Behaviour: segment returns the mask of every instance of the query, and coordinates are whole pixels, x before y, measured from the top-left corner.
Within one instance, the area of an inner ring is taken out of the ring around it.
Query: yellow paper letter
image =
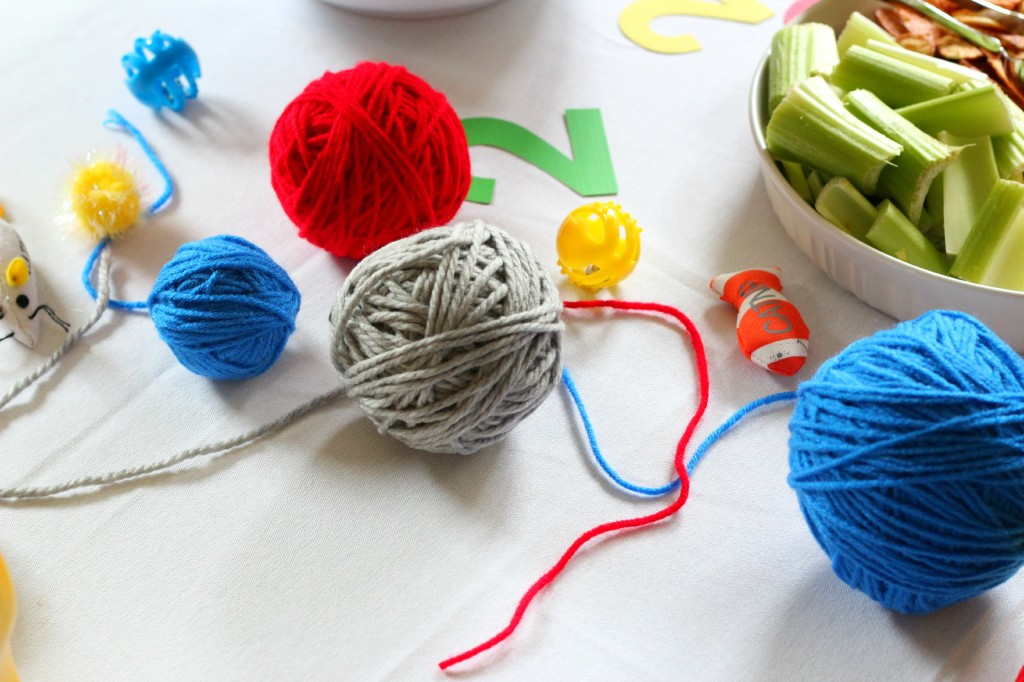
[[[677,54],[697,51],[702,47],[693,35],[664,36],[651,29],[651,23],[660,16],[679,15],[721,19],[752,24],[759,23],[775,15],[770,9],[756,0],[723,0],[719,2],[703,0],[636,0],[624,9],[619,19],[620,28],[627,38],[648,50],[668,54]]]

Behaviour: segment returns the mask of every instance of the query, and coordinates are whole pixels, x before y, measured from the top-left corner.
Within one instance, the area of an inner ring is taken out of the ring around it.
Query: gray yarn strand
[[[188,449],[161,461],[49,486],[0,489],[0,500],[11,502],[51,497],[82,488],[101,489],[169,469],[188,460],[214,456],[272,435],[306,415],[346,394],[355,399],[380,431],[421,450],[467,454],[495,442],[536,409],[561,379],[561,304],[552,281],[525,244],[497,228],[478,222],[432,229],[382,248],[355,267],[332,309],[332,361],[341,373],[341,385],[268,423],[233,438]],[[0,408],[48,370],[97,322],[109,302],[109,253],[105,249],[100,253],[96,309],[88,321],[73,333],[46,363],[0,398]]]
[[[86,322],[69,334],[61,346],[41,365],[37,369],[14,384],[0,399],[0,410],[4,407],[23,391],[56,365],[63,355],[75,345],[85,333],[95,325],[108,307],[110,292],[109,276],[110,272],[110,255],[108,249],[104,247],[100,254],[97,277],[97,293],[95,306],[93,312]]]
[[[344,394],[344,387],[339,387],[316,397],[279,418],[250,431],[230,439],[212,443],[186,450],[162,461],[99,475],[83,477],[67,482],[49,486],[0,489],[0,500],[11,501],[46,498],[77,489],[93,487],[102,488],[168,469],[180,463],[199,457],[212,456],[255,441],[277,432],[311,412]],[[110,292],[110,254],[107,248],[101,250],[97,272],[97,295],[95,308],[89,319],[68,336],[60,347],[36,370],[16,383],[0,400],[1,409],[54,366],[66,352],[72,348],[88,330],[95,325],[108,307]]]
[[[552,281],[525,243],[480,220],[448,227],[430,229],[377,250],[354,268],[338,296],[331,316],[333,328],[332,360],[350,397],[356,400],[381,433],[390,435],[419,450],[469,454],[497,441],[538,407],[558,382],[561,370],[561,303]]]
[[[83,477],[65,483],[42,487],[32,487],[0,489],[0,500],[13,501],[51,497],[69,491],[88,487],[103,488],[165,470],[183,462],[200,457],[207,457],[223,453],[235,448],[252,443],[279,431],[306,415],[344,395],[344,388],[338,387],[311,400],[273,421],[233,438],[212,443],[186,450],[162,461],[94,476]]]

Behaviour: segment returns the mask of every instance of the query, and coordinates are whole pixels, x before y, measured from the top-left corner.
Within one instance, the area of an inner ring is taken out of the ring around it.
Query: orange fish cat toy
[[[795,375],[804,365],[807,357],[809,341],[809,330],[797,308],[782,295],[781,272],[778,267],[751,269],[719,275],[711,281],[710,286],[719,295],[738,309],[737,328],[738,343],[745,356],[756,364],[773,372],[787,376]]]

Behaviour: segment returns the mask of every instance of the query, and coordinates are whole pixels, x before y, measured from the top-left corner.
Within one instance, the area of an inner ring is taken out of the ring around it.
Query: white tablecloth
[[[314,0],[109,0],[105,2],[6,2],[0,13],[0,201],[30,249],[46,300],[75,326],[91,312],[78,275],[91,245],[59,222],[66,180],[88,153],[125,149],[156,196],[162,185],[129,136],[102,127],[107,108],[116,108],[145,133],[178,182],[175,204],[113,246],[115,296],[144,299],[158,271],[181,243],[223,233],[239,234],[265,248],[290,273],[304,296],[296,330],[282,358],[268,373],[248,382],[215,384],[178,365],[145,315],[109,312],[57,368],[0,413],[0,486],[46,484],[164,458],[182,449],[248,430],[337,385],[328,357],[328,310],[352,263],[335,259],[297,237],[270,187],[266,144],[277,114],[313,77],[369,59],[404,64],[446,94],[461,117],[493,116],[521,124],[568,154],[564,110],[601,109],[623,204],[644,227],[641,263],[614,296],[668,303],[690,314],[708,346],[712,399],[698,439],[753,398],[791,388],[849,343],[894,323],[829,282],[789,241],[772,213],[758,175],[746,108],[750,77],[787,5],[767,0],[776,17],[757,24],[678,16],[657,20],[659,32],[693,32],[703,49],[679,56],[649,52],[624,37],[616,23],[628,0],[508,0],[476,13],[425,21],[384,20],[354,15]],[[146,680],[441,680],[436,662],[481,642],[506,624],[519,597],[580,532],[598,523],[651,512],[667,503],[620,495],[598,474],[567,396],[559,389],[502,444],[467,458],[414,452],[379,434],[354,404],[343,401],[254,446],[111,490],[39,503],[0,506],[0,543],[21,601],[12,647],[24,681]],[[1024,575],[972,601],[923,617],[894,616],[835,578],[786,485],[788,407],[754,417],[714,448],[694,476],[691,498],[675,520],[590,545],[534,604],[514,636],[494,651],[460,667],[460,678],[487,680],[1013,680],[1024,659]],[[677,326],[647,317],[568,313],[564,358],[584,396],[607,456],[626,477],[652,486],[669,480],[673,447],[698,400],[692,351]],[[742,358],[734,340],[735,311],[707,289],[712,275],[756,265],[776,265],[813,331],[809,365],[793,380],[773,376]],[[474,173],[498,179],[493,205],[464,204],[457,219],[483,218],[527,240],[569,299],[583,297],[557,272],[554,236],[563,216],[586,199],[503,150],[473,148]],[[157,28],[189,41],[203,65],[199,96],[183,114],[153,115],[123,85],[120,56]],[[0,345],[0,377],[7,386],[39,364],[64,335],[44,320],[42,341],[32,351],[10,341]]]

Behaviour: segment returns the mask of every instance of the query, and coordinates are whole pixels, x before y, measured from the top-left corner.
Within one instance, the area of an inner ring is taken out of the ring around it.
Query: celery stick
[[[1013,133],[992,137],[992,144],[996,162],[1000,177],[1009,179],[1019,177],[1024,169],[1024,115],[1019,116],[1013,115],[1015,129]]]
[[[803,166],[799,163],[787,161],[781,161],[780,164],[786,178],[790,185],[803,200],[809,203],[813,202]]]
[[[936,237],[935,232],[937,228],[935,221],[931,216],[926,209],[922,208],[918,221],[916,225],[921,232],[927,237],[930,242],[938,248],[941,244],[941,238],[938,245],[936,242]],[[945,249],[938,249],[942,251]]]
[[[960,149],[943,143],[923,132],[898,114],[868,90],[855,90],[846,94],[844,100],[853,114],[876,130],[902,145],[903,150],[880,174],[878,188],[880,194],[891,199],[914,224],[918,224],[926,195],[933,179],[959,155]]]
[[[956,84],[954,88],[954,92],[983,88],[988,85],[993,84],[993,81],[986,75],[983,79],[965,80]]]
[[[985,201],[976,220],[951,269],[950,274],[961,279],[985,285],[1024,291],[1024,210],[1024,185],[1010,180],[998,179]]]
[[[901,107],[947,95],[952,92],[955,84],[951,79],[858,45],[852,45],[846,52],[832,71],[830,83],[844,90],[866,89],[871,91],[891,107]]]
[[[939,139],[948,144],[963,146],[962,154],[943,172],[943,209],[946,253],[954,256],[958,254],[972,227],[982,206],[999,176],[990,137],[960,137],[944,131],[939,134]]]
[[[866,46],[873,42],[892,45],[899,45],[881,26],[862,14],[855,11],[849,17],[837,39],[838,55],[843,56],[852,45]]]
[[[890,200],[884,200],[878,207],[878,216],[865,236],[867,241],[883,252],[907,263],[941,274],[946,274],[949,268],[947,260]]]
[[[808,188],[810,192],[812,203],[816,201],[820,194],[823,188],[824,182],[821,175],[816,170],[811,170],[806,177]]]
[[[936,74],[949,78],[956,84],[967,82],[976,82],[985,83],[990,82],[986,74],[950,61],[930,56],[904,48],[894,41],[882,41],[871,38],[865,42],[864,46],[873,51],[892,57],[910,65],[922,68]]]
[[[991,286],[1016,291],[1024,291],[1024,243],[1024,212],[1021,212],[1000,243],[998,252],[994,255],[989,274],[981,283]]]
[[[930,216],[929,236],[933,243],[938,242],[937,246],[941,246],[940,250],[944,251],[944,213],[943,209],[944,203],[944,173],[937,176],[933,181],[926,196],[924,209]]]
[[[794,84],[814,75],[828,75],[839,60],[834,30],[830,26],[819,23],[790,24],[776,32],[772,40],[769,64],[768,92],[769,113],[773,112],[778,104]]]
[[[997,135],[992,138],[992,145],[1000,177],[1012,179],[1024,171],[1024,112],[998,87],[996,91],[1007,108],[1014,128],[1012,132],[1002,135]],[[961,87],[969,88],[978,86],[971,84],[965,84]]]
[[[989,83],[979,87],[970,87],[942,97],[897,109],[898,113],[915,125],[931,135],[936,135],[944,129],[958,136],[971,137],[987,135],[992,136],[1010,133],[1015,129],[1008,108],[1000,97],[994,84]]]
[[[845,109],[844,105],[826,81],[821,76],[814,76],[793,86],[776,109],[769,122],[766,131],[766,141],[769,152],[778,160],[798,162],[827,176],[845,176],[864,194],[874,193],[882,169],[902,151],[902,146],[863,123]]]
[[[863,242],[867,233],[877,216],[877,210],[866,197],[857,190],[849,180],[843,177],[834,177],[825,184],[815,202],[815,208],[825,219]]]

